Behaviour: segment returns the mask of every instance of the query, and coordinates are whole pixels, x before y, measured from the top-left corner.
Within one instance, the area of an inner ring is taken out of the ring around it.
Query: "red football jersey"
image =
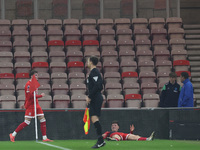
[[[26,109],[30,108],[34,108],[34,93],[31,93],[29,89],[30,88],[31,80],[30,80],[26,83],[25,88],[25,101],[24,105]],[[39,106],[38,99],[39,98],[43,97],[41,96],[43,95],[38,95],[38,88],[36,91],[36,106]]]

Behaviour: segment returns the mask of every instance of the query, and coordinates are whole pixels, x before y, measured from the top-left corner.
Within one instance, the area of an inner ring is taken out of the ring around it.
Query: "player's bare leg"
[[[100,125],[98,116],[91,116],[91,120],[94,125],[95,126],[98,137],[98,141],[97,142],[92,148],[98,148],[102,147],[106,144],[104,140],[103,141],[102,132],[101,125]]]
[[[31,118],[29,118],[25,117],[24,123],[23,121],[19,126],[18,126],[14,132],[9,134],[10,140],[11,142],[15,142],[15,138],[18,132],[19,132],[24,128],[30,124],[31,120]]]
[[[152,141],[154,139],[155,131],[153,131],[150,136],[150,137],[147,138],[148,141]]]
[[[128,135],[127,140],[134,140],[135,141],[141,138],[139,135],[129,134],[129,137]]]
[[[40,125],[42,134],[43,142],[53,142],[53,140],[48,139],[46,133],[46,120],[43,114],[42,116],[38,116],[38,118],[40,121]]]

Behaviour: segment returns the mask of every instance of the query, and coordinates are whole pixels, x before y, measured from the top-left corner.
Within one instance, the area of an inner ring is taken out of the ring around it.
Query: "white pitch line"
[[[66,148],[54,145],[48,143],[40,142],[36,142],[42,144],[43,144],[48,146],[58,148],[56,149],[67,150],[72,150],[67,148]]]

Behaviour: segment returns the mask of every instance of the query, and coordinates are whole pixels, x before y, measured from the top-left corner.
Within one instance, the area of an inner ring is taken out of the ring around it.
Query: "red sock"
[[[146,141],[147,138],[145,137],[141,137],[137,140],[140,141]]]
[[[29,125],[24,122],[22,123],[16,128],[15,132],[17,132],[17,133],[21,131],[21,130],[27,126]]]
[[[40,124],[42,135],[43,136],[47,135],[46,134],[46,120],[45,122],[41,122]]]

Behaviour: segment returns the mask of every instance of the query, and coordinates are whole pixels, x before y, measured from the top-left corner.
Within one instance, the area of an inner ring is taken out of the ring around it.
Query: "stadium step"
[[[200,45],[200,40],[198,39],[193,40],[195,39],[192,40],[187,40],[186,38],[186,44],[189,45]]]
[[[185,25],[182,27],[186,30],[191,29],[200,29],[200,25],[198,24],[192,25],[194,24],[189,24],[191,25]]]
[[[198,30],[185,30],[185,34],[187,35],[188,34],[200,34],[200,29]]]
[[[200,35],[199,34],[197,35],[193,35],[187,34],[189,35],[185,35],[185,39],[200,39]]]

